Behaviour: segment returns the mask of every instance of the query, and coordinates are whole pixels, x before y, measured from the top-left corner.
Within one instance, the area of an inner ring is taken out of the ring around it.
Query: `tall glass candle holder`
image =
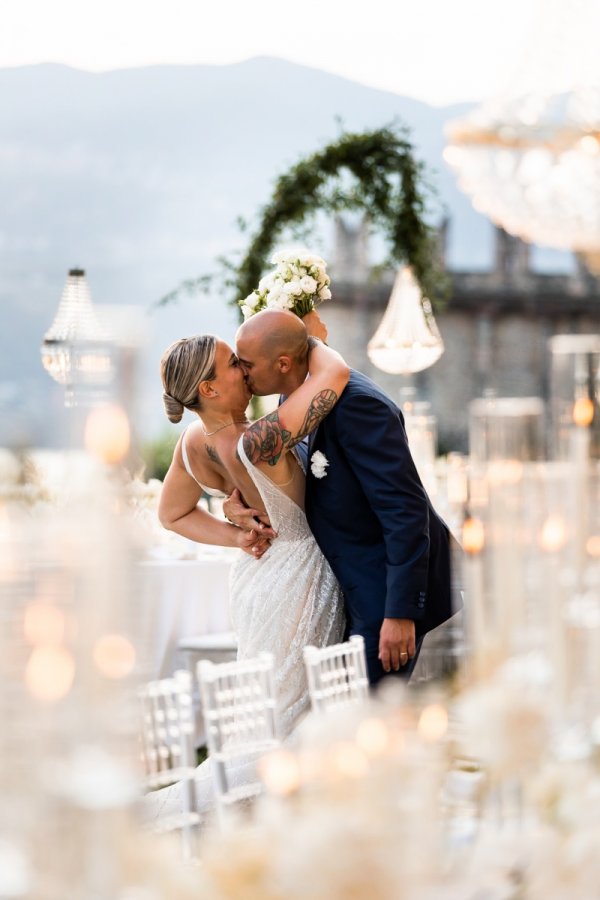
[[[491,397],[475,399],[469,406],[469,445],[471,459],[476,462],[487,462],[495,460],[535,461],[545,459],[544,418],[545,413],[543,400],[538,397]]]
[[[401,393],[401,405],[404,415],[406,431],[411,452],[420,476],[430,497],[434,498],[437,492],[437,480],[435,466],[437,442],[437,421],[431,410],[431,404],[427,401],[420,401],[415,399],[415,391],[411,388],[405,388]]]
[[[466,603],[468,631],[475,672],[480,677],[519,649],[525,613],[527,592],[525,588],[523,515],[524,465],[544,458],[544,404],[540,398],[494,398],[475,399],[470,405],[469,431],[470,437],[470,477],[469,516],[465,525],[474,534],[481,533],[481,549],[467,553],[466,576],[470,586]]]
[[[555,459],[569,459],[578,465],[585,464],[589,458],[600,459],[600,334],[562,334],[551,337],[548,343],[551,359],[551,434],[552,454]]]

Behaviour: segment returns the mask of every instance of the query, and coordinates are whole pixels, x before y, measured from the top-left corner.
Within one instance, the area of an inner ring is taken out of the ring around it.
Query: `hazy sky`
[[[0,42],[0,67],[52,61],[96,71],[107,69],[164,63],[230,63],[258,55],[276,56],[327,70],[378,88],[387,89],[437,104],[482,98],[498,91],[509,77],[535,31],[537,19],[553,0],[372,0],[295,0],[106,0],[3,0]]]

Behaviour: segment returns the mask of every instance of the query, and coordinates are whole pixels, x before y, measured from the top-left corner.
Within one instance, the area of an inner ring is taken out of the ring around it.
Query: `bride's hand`
[[[320,317],[316,310],[312,310],[303,317],[302,320],[305,325],[308,334],[317,338],[325,343],[327,342],[328,332],[327,327]]]
[[[257,531],[253,529],[249,531],[240,528],[237,543],[238,547],[250,555],[257,559],[261,558],[270,546],[270,540],[258,535]]]
[[[255,530],[263,538],[271,539],[277,536],[276,532],[271,528],[269,523],[260,522],[255,519],[261,515],[261,511],[254,508],[248,508],[244,503],[241,497],[240,491],[235,488],[230,496],[223,504],[223,513],[226,519],[233,524],[245,530]]]

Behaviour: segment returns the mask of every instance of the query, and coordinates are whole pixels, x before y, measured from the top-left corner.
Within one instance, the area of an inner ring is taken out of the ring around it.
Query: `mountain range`
[[[453,269],[485,269],[491,263],[491,225],[474,211],[442,161],[445,123],[466,113],[468,104],[439,108],[279,59],[256,58],[240,64],[223,66],[160,66],[95,74],[51,64],[0,70],[0,307],[2,311],[0,391],[1,442],[57,443],[63,394],[40,366],[39,345],[54,316],[68,269],[85,268],[95,303],[139,306],[140,331],[145,334],[137,417],[142,434],[154,434],[163,427],[157,361],[164,346],[183,334],[204,330],[232,337],[237,319],[217,291],[150,312],[156,301],[186,279],[210,270],[217,255],[244,247],[235,223],[238,215],[255,222],[257,211],[268,199],[275,177],[300,158],[338,136],[342,127],[357,130],[379,127],[396,119],[408,126],[416,150],[451,217],[447,259]],[[326,255],[331,249],[331,232],[325,225],[317,246]]]

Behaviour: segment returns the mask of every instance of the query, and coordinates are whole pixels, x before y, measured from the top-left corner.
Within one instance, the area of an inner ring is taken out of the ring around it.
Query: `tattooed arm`
[[[244,436],[244,450],[252,463],[266,462],[275,466],[283,455],[317,427],[334,406],[349,380],[350,370],[340,355],[314,338],[309,338],[309,378],[291,394],[277,410],[261,418],[247,429]]]
[[[239,528],[216,517],[198,505],[203,490],[186,470],[181,455],[181,438],[174,453],[172,462],[164,481],[159,504],[158,515],[160,522],[164,528],[200,543],[221,546],[238,547],[253,556],[260,558],[270,544],[259,531],[258,527],[251,530]]]

